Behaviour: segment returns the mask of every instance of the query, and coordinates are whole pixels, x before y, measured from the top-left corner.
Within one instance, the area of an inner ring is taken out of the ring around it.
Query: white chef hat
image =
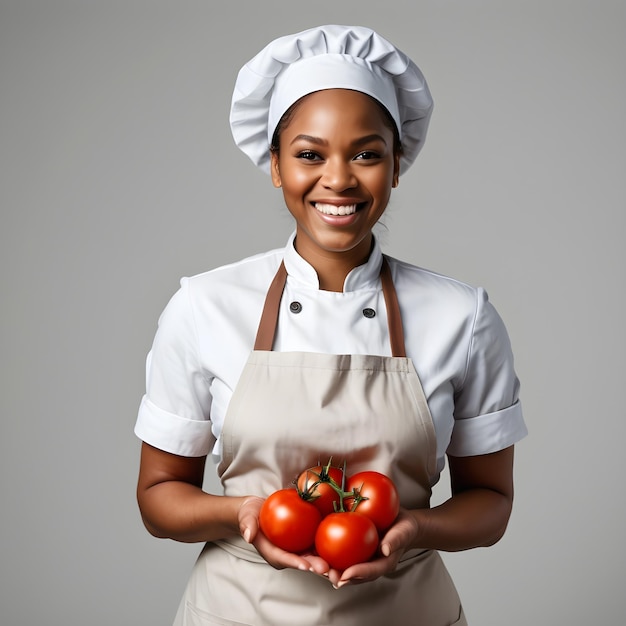
[[[400,164],[400,173],[404,172],[414,161],[424,142],[433,105],[433,101],[424,77],[418,67],[400,50],[368,27],[325,25],[278,38],[269,44],[239,71],[233,94],[230,117],[231,130],[236,144],[259,167],[269,174],[270,158],[269,149],[275,129],[286,110],[303,96],[320,90],[336,88],[350,89],[362,92],[376,99],[387,109],[397,126],[403,151]]]

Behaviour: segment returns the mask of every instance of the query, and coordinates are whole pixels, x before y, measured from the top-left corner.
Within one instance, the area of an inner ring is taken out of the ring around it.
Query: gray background
[[[283,244],[293,226],[278,193],[232,144],[226,117],[237,69],[273,37],[323,23],[358,23],[374,27],[409,53],[427,75],[436,103],[427,146],[392,198],[382,235],[387,253],[485,287],[507,323],[514,346],[530,435],[517,449],[515,510],[507,535],[496,547],[445,556],[462,595],[472,625],[622,624],[625,610],[624,416],[624,224],[626,3],[592,0],[354,2],[350,1],[277,2],[1,0],[0,4],[1,400],[0,622],[4,625],[169,625],[199,546],[152,539],[142,527],[134,499],[139,447],[132,430],[143,387],[144,361],[161,311],[182,277]]]

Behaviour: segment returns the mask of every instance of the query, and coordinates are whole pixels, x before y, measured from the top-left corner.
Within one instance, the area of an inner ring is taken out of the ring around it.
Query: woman
[[[508,337],[501,321],[483,291],[383,255],[371,229],[384,213],[393,187],[421,150],[433,103],[421,71],[400,51],[369,28],[325,26],[275,40],[240,71],[233,98],[231,125],[236,142],[256,164],[270,173],[296,223],[285,250],[276,250],[181,281],[181,288],[164,310],[148,361],[146,390],[135,429],[143,443],[137,496],[146,528],[154,535],[187,542],[206,542],[182,599],[175,624],[337,624],[341,625],[420,624],[431,626],[466,623],[460,600],[437,551],[467,549],[496,543],[506,528],[513,500],[513,445],[526,434]],[[271,544],[259,529],[259,512],[265,497],[290,483],[305,468],[327,458],[345,460],[351,472],[372,468],[390,476],[398,487],[403,507],[373,560],[337,572],[316,554],[292,555]],[[429,508],[429,496],[448,455],[453,496],[439,507]],[[207,453],[217,455],[224,496],[201,491]]]

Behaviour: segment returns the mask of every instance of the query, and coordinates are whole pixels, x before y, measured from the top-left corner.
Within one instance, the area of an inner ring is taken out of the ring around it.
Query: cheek
[[[389,199],[393,185],[393,172],[391,169],[383,173],[378,173],[378,175],[372,176],[368,182],[368,186],[372,194],[381,200]]]
[[[283,189],[291,193],[303,193],[313,184],[314,178],[309,171],[299,168],[289,168],[289,170],[285,171],[282,178],[283,185]]]

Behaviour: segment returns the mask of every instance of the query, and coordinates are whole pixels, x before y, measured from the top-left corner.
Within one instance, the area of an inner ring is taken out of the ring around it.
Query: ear
[[[270,172],[273,184],[277,188],[281,187],[282,183],[279,171],[279,160],[278,153],[273,150],[270,154],[271,159],[270,166]]]
[[[401,155],[398,151],[394,156],[394,169],[392,183],[392,187],[394,188],[398,187],[399,181],[400,163],[400,159]]]

